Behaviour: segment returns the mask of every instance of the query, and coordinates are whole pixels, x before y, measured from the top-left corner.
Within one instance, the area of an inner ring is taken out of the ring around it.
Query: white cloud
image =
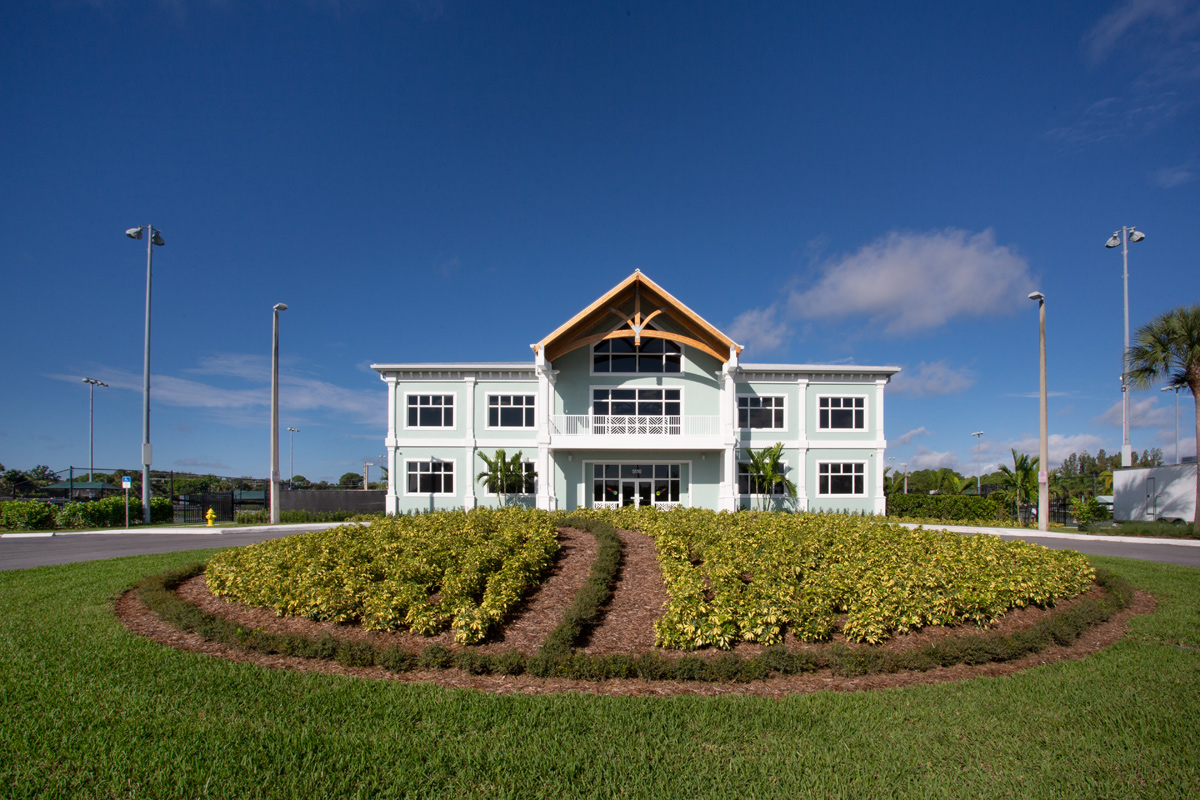
[[[243,354],[224,354],[202,358],[199,367],[183,370],[191,374],[230,378],[258,385],[233,388],[191,379],[155,373],[151,377],[151,400],[157,405],[204,409],[221,412],[220,419],[234,426],[245,425],[248,416],[256,420],[260,410],[270,405],[269,363],[266,358]],[[287,370],[280,373],[279,405],[282,411],[326,411],[346,416],[356,422],[381,423],[386,411],[382,392],[347,388]],[[142,392],[142,374],[98,365],[112,388]],[[47,377],[77,383],[78,376],[54,374]]]
[[[1130,403],[1129,421],[1131,428],[1156,428],[1170,426],[1173,431],[1174,421],[1173,399],[1171,407],[1160,406],[1157,397],[1149,397],[1141,400],[1135,400]],[[1093,419],[1093,423],[1118,427],[1122,427],[1122,401],[1117,401],[1101,415]]]
[[[956,369],[949,366],[945,360],[930,363],[922,362],[915,368],[907,368],[894,376],[888,389],[889,393],[919,397],[958,394],[973,386],[975,382],[974,375],[969,369],[963,368]]]
[[[735,342],[742,345],[757,358],[759,353],[768,353],[781,349],[791,334],[790,326],[778,319],[779,313],[775,305],[769,307],[749,310],[739,315],[730,326],[728,334]]]
[[[792,293],[787,303],[788,317],[794,319],[864,317],[888,334],[903,334],[938,328],[958,317],[977,317],[1011,312],[1020,306],[1034,285],[1026,260],[1005,246],[998,245],[991,229],[976,234],[954,228],[930,233],[893,232],[860,248],[857,252],[822,264],[820,277],[812,288]]]
[[[1078,453],[1086,450],[1094,454],[1107,443],[1104,438],[1090,434],[1077,434],[1073,435],[1049,434],[1047,438],[1048,460],[1051,468],[1056,468],[1064,458],[1073,453]],[[1024,453],[1034,456],[1039,455],[1040,445],[1040,437],[1035,435],[1011,442],[1007,446],[1016,449],[1018,453]],[[1011,466],[1011,456],[1003,462]]]
[[[1144,38],[1175,38],[1179,33],[1195,26],[1195,4],[1186,0],[1127,0],[1100,19],[1085,35],[1083,42],[1089,62],[1095,66],[1106,60],[1121,42],[1126,41],[1134,29],[1140,28]]]
[[[1195,159],[1176,166],[1163,168],[1156,171],[1153,176],[1154,183],[1161,188],[1170,189],[1190,182],[1198,178]]]
[[[932,434],[923,426],[916,429],[911,430],[894,440],[889,440],[889,445],[900,446],[906,446],[912,443],[914,439],[920,436],[928,436]]]
[[[945,467],[957,470],[960,464],[959,456],[953,451],[936,452],[925,447],[919,447],[914,455],[909,458],[908,465],[908,472],[924,469],[938,469]]]

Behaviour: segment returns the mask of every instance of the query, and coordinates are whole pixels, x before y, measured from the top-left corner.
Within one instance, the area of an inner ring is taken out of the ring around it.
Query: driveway
[[[35,534],[5,534],[0,537],[0,571],[108,558],[196,549],[239,546],[306,531],[330,528],[343,523],[313,523],[307,524],[230,528],[146,528],[127,533],[124,529],[81,533]],[[1200,541],[1157,539],[1040,532],[1015,529],[966,526],[946,526],[947,530],[963,533],[985,533],[1007,539],[1021,539],[1055,549],[1074,549],[1087,554],[1116,556],[1196,567],[1200,567]]]

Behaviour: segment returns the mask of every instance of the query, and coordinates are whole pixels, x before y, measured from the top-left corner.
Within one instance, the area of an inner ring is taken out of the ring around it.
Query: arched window
[[[676,342],[659,338],[643,337],[639,346],[634,336],[602,340],[593,346],[593,373],[680,373],[682,369],[682,345]]]

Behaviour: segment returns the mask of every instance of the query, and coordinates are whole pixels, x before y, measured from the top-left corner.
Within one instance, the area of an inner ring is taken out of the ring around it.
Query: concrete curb
[[[1145,537],[1107,536],[1088,534],[1074,534],[1058,532],[1047,532],[1018,528],[1000,528],[965,526],[951,526],[923,525],[916,523],[897,523],[909,528],[923,527],[927,529],[945,530],[958,533],[986,534],[1000,536],[1010,536],[1020,538],[1029,537],[1098,542],[1111,542],[1133,544],[1163,544],[1187,547],[1200,547],[1200,540]]]

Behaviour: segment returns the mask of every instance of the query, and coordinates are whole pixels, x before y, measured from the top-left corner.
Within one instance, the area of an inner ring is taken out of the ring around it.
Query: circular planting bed
[[[349,526],[333,534],[305,534],[220,553],[208,565],[150,578],[117,600],[116,613],[129,629],[171,646],[265,666],[514,692],[582,691],[609,694],[763,694],[878,688],[1003,674],[1097,651],[1121,637],[1127,617],[1152,610],[1154,601],[1113,575],[1095,574],[1080,555],[999,540],[924,532],[844,517],[679,512],[563,514],[508,510],[401,518],[371,529]],[[967,570],[975,577],[965,583],[951,574]]]

